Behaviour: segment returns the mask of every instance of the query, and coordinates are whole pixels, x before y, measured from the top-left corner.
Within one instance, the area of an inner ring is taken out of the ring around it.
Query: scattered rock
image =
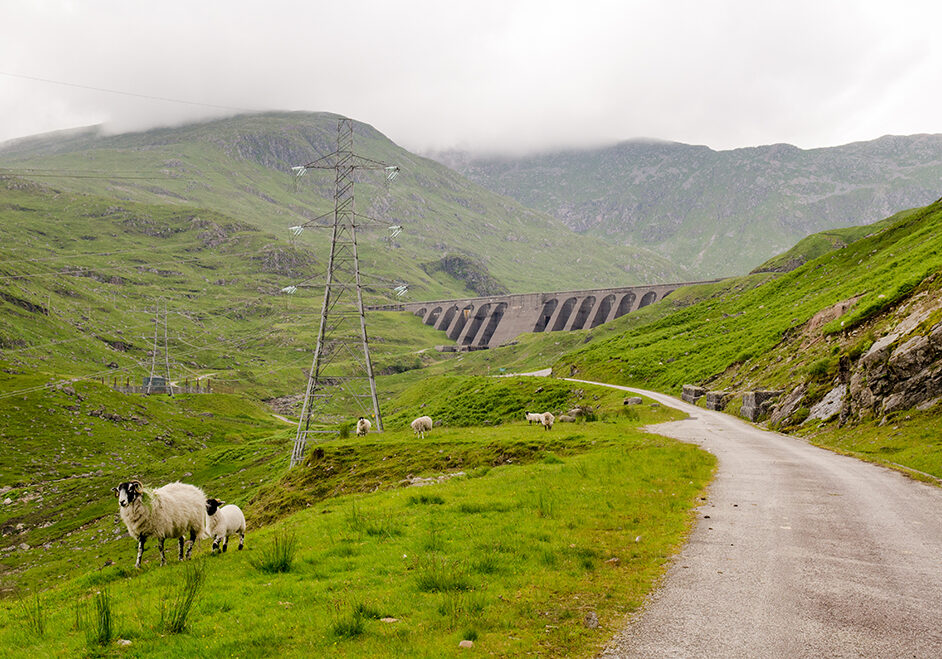
[[[474,644],[473,641],[469,640],[463,640],[459,642],[459,647],[462,648],[473,648]]]
[[[132,641],[131,641],[127,639],[118,639],[115,643],[119,646],[128,646],[132,645]]]
[[[384,617],[380,619],[381,622],[388,623],[394,623],[398,622],[398,619],[393,617]]]
[[[597,629],[600,625],[596,612],[590,612],[585,615],[584,620],[584,626],[590,629]]]
[[[640,405],[643,403],[643,399],[640,397],[634,396],[636,397],[628,397],[623,400],[623,405]]]

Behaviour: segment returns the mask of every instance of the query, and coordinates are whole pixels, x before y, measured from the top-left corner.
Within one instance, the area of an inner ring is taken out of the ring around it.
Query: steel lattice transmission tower
[[[332,233],[315,353],[309,374],[290,465],[297,465],[304,457],[309,433],[337,431],[312,428],[312,419],[317,419],[330,401],[342,391],[357,404],[365,417],[373,416],[376,430],[382,431],[382,421],[370,353],[363,302],[363,293],[356,235],[358,225],[374,220],[356,213],[354,191],[356,172],[361,169],[384,171],[388,183],[398,172],[398,168],[353,154],[353,121],[348,118],[340,118],[338,122],[337,149],[334,153],[302,166],[294,168],[299,178],[308,170],[333,170],[335,174],[334,209],[328,214],[292,229],[297,235],[306,227],[329,228]],[[328,368],[337,357],[346,358],[344,373]],[[351,325],[356,325],[356,332],[350,334]]]

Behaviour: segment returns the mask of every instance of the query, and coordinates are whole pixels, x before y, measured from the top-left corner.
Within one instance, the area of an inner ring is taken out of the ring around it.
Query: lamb
[[[356,436],[365,436],[371,429],[371,422],[364,417],[359,417],[356,427]]]
[[[135,567],[140,568],[146,539],[151,536],[157,537],[161,564],[165,565],[164,541],[168,538],[179,538],[179,561],[184,559],[185,538],[189,535],[190,545],[186,553],[186,558],[190,557],[197,538],[205,531],[206,521],[205,503],[206,497],[199,487],[179,482],[173,482],[156,489],[145,487],[139,480],[121,483],[112,489],[120,506],[120,515],[130,535],[138,540],[138,549]]]
[[[542,414],[536,413],[525,412],[526,418],[528,425],[532,425],[533,422],[542,423]]]
[[[553,414],[549,412],[542,413],[541,421],[545,430],[549,430],[552,428],[555,418]]]
[[[229,536],[238,533],[240,537],[238,549],[242,550],[244,545],[245,525],[245,516],[239,507],[233,504],[222,505],[226,502],[213,498],[208,498],[205,503],[207,518],[206,532],[213,540],[212,550],[215,554],[219,549],[219,542],[223,541],[221,552],[226,552]]]
[[[424,439],[426,432],[430,432],[433,426],[433,420],[428,416],[423,416],[417,418],[411,422],[411,427],[416,435]]]

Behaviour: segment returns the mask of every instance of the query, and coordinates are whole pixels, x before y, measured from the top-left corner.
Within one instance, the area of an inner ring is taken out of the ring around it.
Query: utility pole
[[[357,226],[372,219],[356,213],[354,191],[356,171],[360,169],[384,171],[388,183],[399,172],[398,168],[353,154],[353,121],[348,118],[339,118],[337,129],[337,148],[334,153],[294,169],[299,179],[308,169],[333,169],[335,178],[334,207],[332,212],[292,229],[297,236],[306,227],[330,228],[331,242],[316,345],[291,458],[292,467],[303,460],[309,434],[336,432],[322,428],[312,428],[312,419],[318,419],[328,404],[342,391],[359,407],[364,416],[372,416],[376,430],[383,431],[382,421],[370,353],[363,301],[363,293],[356,235]],[[349,359],[342,373],[334,369],[328,374],[328,368],[337,356]],[[354,324],[356,333],[349,331]]]

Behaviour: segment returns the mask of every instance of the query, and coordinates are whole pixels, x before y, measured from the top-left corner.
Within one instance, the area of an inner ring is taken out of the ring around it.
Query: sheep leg
[[[184,547],[185,541],[182,535],[178,540],[179,549],[178,554],[178,560],[182,561],[184,558]]]
[[[164,538],[158,538],[158,547],[161,559],[160,565],[165,565],[166,561],[164,544],[165,540]]]
[[[192,551],[194,547],[197,536],[196,530],[192,529],[190,531],[190,539],[189,546],[186,553],[186,558],[188,559],[191,557]],[[183,538],[181,538],[181,553],[184,542]]]
[[[244,531],[239,531],[240,540],[238,548],[238,550],[242,550],[243,549],[244,541]]]
[[[228,542],[228,533],[223,540],[222,551],[224,554],[227,550]]]
[[[220,540],[219,536],[213,536],[212,552],[213,554],[220,553]]]
[[[141,561],[144,549],[145,542],[147,537],[141,534],[138,538],[138,549],[136,562],[135,567],[139,569],[141,566]]]

